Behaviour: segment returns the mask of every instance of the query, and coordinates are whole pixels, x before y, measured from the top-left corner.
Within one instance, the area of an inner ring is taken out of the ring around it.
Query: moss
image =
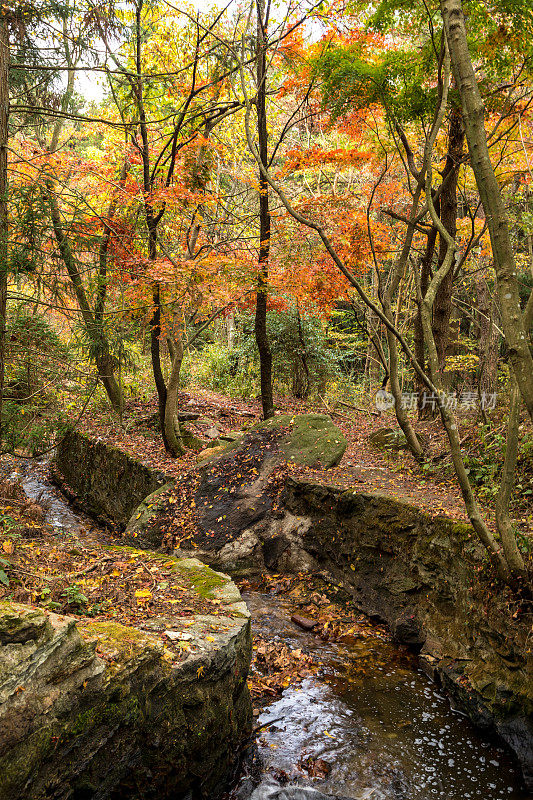
[[[80,736],[103,725],[114,727],[119,724],[130,725],[141,717],[141,707],[138,696],[130,695],[116,702],[109,702],[105,704],[94,705],[78,714],[71,725],[62,732],[61,740],[65,741],[74,736]]]
[[[0,794],[5,791],[4,797],[8,797],[10,788],[25,784],[25,780],[29,777],[36,764],[49,757],[53,750],[56,737],[53,735],[58,733],[58,727],[43,727],[32,733],[21,742],[14,752],[10,751],[0,762],[0,774],[2,778]]]
[[[187,564],[188,559],[183,559],[176,562],[177,568],[185,575],[189,578],[196,591],[201,597],[209,599],[216,599],[216,594],[213,590],[224,586],[228,581],[218,573],[206,566],[202,566],[194,559],[190,559],[195,563],[191,564]]]
[[[12,642],[23,642],[32,639],[37,639],[44,634],[46,630],[50,627],[46,617],[42,611],[33,609],[23,605],[0,601],[0,644],[6,644]]]
[[[203,441],[196,436],[196,435],[181,423],[180,429],[182,440],[186,448],[191,449],[198,452],[202,450],[204,446]]]
[[[134,650],[143,650],[151,647],[158,652],[161,650],[161,644],[157,638],[136,628],[122,625],[116,622],[99,620],[78,623],[77,627],[81,634],[89,638],[98,637],[101,649],[110,649],[114,647],[125,656],[130,657]]]
[[[450,531],[453,536],[460,539],[464,541],[468,540],[472,536],[473,532],[472,526],[467,523],[459,522],[449,522]]]
[[[101,710],[96,707],[92,707],[80,713],[75,719],[70,729],[69,733],[73,735],[77,735],[81,734],[90,728],[94,727],[99,717],[102,716]]]
[[[329,468],[339,463],[347,447],[347,443],[339,428],[335,425],[329,416],[322,414],[306,414],[292,415],[284,414],[258,424],[254,428],[258,430],[271,430],[285,427],[291,429],[280,448],[288,461],[313,467],[319,466]]]
[[[295,415],[282,414],[256,424],[252,425],[252,430],[264,430],[268,431],[276,428],[287,427],[293,424],[295,419]]]

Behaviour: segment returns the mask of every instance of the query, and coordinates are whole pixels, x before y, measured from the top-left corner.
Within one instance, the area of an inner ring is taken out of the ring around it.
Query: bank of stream
[[[463,714],[453,709],[437,687],[417,667],[416,658],[393,644],[376,629],[376,635],[342,644],[326,642],[294,625],[290,618],[294,610],[286,597],[251,591],[243,595],[251,611],[255,633],[266,641],[282,643],[311,654],[320,665],[318,674],[284,690],[282,696],[263,708],[257,722],[263,728],[257,740],[264,778],[255,790],[246,781],[236,788],[234,796],[246,800],[253,794],[253,800],[269,800],[283,784],[315,787],[326,795],[368,800],[529,800],[533,797],[522,788],[520,773],[510,754],[496,743],[483,738]],[[46,465],[20,461],[11,465],[9,477],[20,479],[29,498],[40,501],[47,510],[47,522],[80,537],[92,526],[91,536],[99,535],[93,524],[73,511],[47,478]],[[304,766],[321,758],[324,768],[320,778],[311,778]],[[291,788],[284,797],[297,797]]]

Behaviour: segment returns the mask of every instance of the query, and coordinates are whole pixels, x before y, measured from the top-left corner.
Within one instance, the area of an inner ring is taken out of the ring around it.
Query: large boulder
[[[387,450],[398,450],[407,448],[407,440],[404,433],[400,428],[384,427],[376,430],[368,437],[369,441],[376,447]]]
[[[178,485],[158,490],[145,499],[133,514],[124,533],[138,546],[152,547],[157,544],[176,549],[179,555],[195,554],[213,566],[235,574],[268,568],[312,569],[315,564],[298,545],[301,538],[303,521],[280,510],[278,497],[282,487],[281,475],[289,463],[328,468],[339,461],[346,448],[346,441],[340,431],[325,414],[300,415],[282,415],[256,425],[248,432],[218,441],[218,446],[205,452],[197,469],[188,474]]]
[[[306,521],[301,544],[308,554],[316,559],[319,569],[350,594],[360,609],[388,624],[397,640],[419,651],[421,667],[432,677],[436,677],[455,699],[456,703],[478,726],[499,734],[512,748],[520,762],[526,784],[533,789],[533,656],[530,644],[533,616],[531,608],[524,604],[521,608],[514,597],[499,585],[496,589],[486,552],[469,524],[421,510],[416,506],[386,495],[345,490],[287,477],[283,501],[286,511]]]
[[[287,461],[311,467],[331,468],[339,463],[347,447],[347,442],[339,428],[332,421],[328,415],[320,414],[302,414],[300,415],[282,415],[259,424],[256,428],[267,430],[286,429],[286,433],[279,445],[280,449]]]
[[[169,606],[169,614],[150,621],[151,630],[126,627],[114,621],[69,618],[14,603],[0,602],[0,800],[90,800],[181,797],[193,788],[196,797],[217,797],[224,787],[240,743],[251,731],[251,707],[246,681],[251,650],[249,615],[236,587],[224,576],[191,559],[174,563],[197,588],[200,596],[216,600],[216,614],[181,618],[175,606]],[[183,638],[184,657],[176,662],[176,653],[163,642]]]

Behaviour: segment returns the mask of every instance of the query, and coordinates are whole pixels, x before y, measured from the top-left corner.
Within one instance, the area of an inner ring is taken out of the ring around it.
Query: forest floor
[[[165,657],[174,664],[184,659],[189,651],[187,626],[194,624],[196,615],[229,615],[228,607],[220,608],[221,601],[204,596],[196,590],[193,580],[176,567],[176,561],[167,555],[113,545],[116,539],[106,530],[93,525],[89,517],[74,517],[80,524],[59,528],[47,522],[51,487],[43,500],[32,501],[27,497],[19,481],[2,477],[0,483],[0,600],[12,601],[75,618],[82,623],[88,619],[116,623],[148,632],[162,641]],[[236,581],[241,591],[283,596],[292,623],[325,642],[349,644],[365,638],[392,642],[391,635],[384,626],[371,621],[354,607],[342,589],[326,583],[320,576],[266,574]],[[256,632],[248,681],[256,717],[263,707],[279,697],[288,686],[297,686],[305,679],[320,672],[322,665],[312,654]],[[152,623],[155,616],[164,619],[169,614],[178,614],[183,632],[161,630]],[[310,758],[303,762],[302,769],[315,777],[320,777],[325,761]],[[0,471],[5,473],[13,464],[5,458],[0,465]],[[105,649],[97,648],[97,653],[104,659],[113,658]],[[361,660],[359,670],[367,669],[366,661]]]
[[[1,478],[0,486],[0,599],[26,604],[83,621],[89,618],[99,621],[116,622],[129,627],[147,631],[161,640],[167,655],[174,663],[184,658],[187,650],[187,632],[177,637],[174,631],[161,631],[152,624],[154,617],[178,613],[182,628],[193,624],[197,615],[219,616],[221,601],[204,595],[197,590],[193,576],[179,569],[175,559],[165,555],[118,546],[105,530],[90,526],[89,518],[87,527],[55,527],[47,522],[47,500],[29,501],[19,481]],[[222,613],[229,614],[226,606]]]
[[[170,610],[186,617],[201,613],[217,614],[216,601],[203,601],[181,576],[177,579],[167,555],[154,556],[125,548],[109,548],[117,539],[89,523],[74,536],[55,530],[45,523],[43,509],[26,499],[20,487],[0,480],[0,596],[83,619],[88,617],[105,619],[140,628],[155,614]],[[287,465],[290,474],[315,482],[366,492],[380,492],[398,500],[413,503],[435,516],[442,514],[465,521],[463,502],[449,463],[447,442],[438,420],[418,422],[416,428],[426,436],[433,470],[427,475],[406,450],[389,452],[376,448],[368,437],[381,427],[397,427],[393,414],[378,411],[372,406],[356,408],[277,397],[277,412],[300,413],[313,411],[330,414],[349,443],[340,465],[329,470]],[[351,636],[390,637],[384,628],[377,628],[341,597],[331,596],[330,589],[321,579],[298,576],[265,575],[253,582],[239,581],[241,590],[285,595],[290,601],[295,615],[313,623],[313,635],[329,642],[349,642]],[[196,465],[197,453],[189,450],[181,459],[172,459],[165,453],[155,419],[157,405],[155,396],[146,401],[130,400],[121,423],[105,409],[90,409],[79,424],[82,430],[132,454],[150,466],[179,479]],[[264,704],[278,697],[287,685],[296,685],[321,667],[308,653],[256,636],[250,680],[256,716]],[[180,393],[180,411],[198,414],[198,419],[185,423],[207,445],[215,430],[222,434],[251,427],[262,418],[259,399],[236,399],[202,388]],[[480,453],[479,422],[474,412],[460,417],[460,430],[464,448]],[[520,507],[522,530],[531,529],[531,503]],[[485,508],[489,519],[493,516],[489,505]],[[320,771],[319,762],[308,767]],[[176,643],[164,641],[171,650]],[[184,653],[175,652],[174,657],[179,659]]]
[[[348,447],[339,465],[331,469],[313,469],[292,464],[287,466],[290,474],[318,483],[365,492],[378,492],[418,506],[433,516],[443,514],[458,520],[466,520],[463,501],[450,463],[448,443],[438,418],[416,422],[416,429],[428,439],[428,468],[422,468],[406,450],[383,451],[368,440],[372,433],[383,427],[398,427],[393,414],[378,411],[371,405],[367,409],[313,402],[298,401],[293,398],[276,397],[276,413],[329,413],[348,441]],[[155,420],[157,405],[155,396],[146,401],[133,400],[128,403],[122,425],[106,411],[94,410],[86,414],[80,424],[81,429],[140,458],[148,465],[176,478],[180,478],[196,464],[197,453],[189,450],[182,458],[174,459],[165,453]],[[236,399],[202,388],[180,393],[180,411],[199,413],[199,419],[185,423],[188,429],[209,445],[209,433],[217,430],[222,434],[238,430],[245,430],[262,419],[259,399]],[[465,412],[458,418],[463,447],[482,457],[483,443],[479,437],[479,422],[476,412]],[[525,496],[524,503],[515,509],[518,525],[525,531],[530,528],[533,520],[531,501]],[[489,497],[481,499],[490,522],[493,516]]]

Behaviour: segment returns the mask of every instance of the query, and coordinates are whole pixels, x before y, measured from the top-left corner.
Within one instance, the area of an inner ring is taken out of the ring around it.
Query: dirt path
[[[457,519],[466,520],[461,495],[453,480],[443,469],[440,474],[425,476],[410,454],[404,451],[384,453],[367,440],[377,428],[396,425],[392,414],[343,409],[332,413],[334,421],[342,430],[349,444],[340,466],[329,470],[289,466],[292,473],[320,483],[334,485],[359,491],[378,492],[415,504],[434,515],[445,514]],[[196,463],[196,454],[190,450],[182,458],[172,459],[165,453],[153,419],[157,404],[154,397],[148,402],[131,401],[126,411],[124,429],[108,415],[94,413],[85,417],[81,426],[83,430],[140,458],[148,465],[179,479]],[[199,389],[180,395],[180,407],[182,411],[199,414],[199,419],[186,423],[189,429],[208,444],[208,433],[216,429],[223,434],[248,427],[260,419],[260,403],[257,399],[243,400],[230,398],[220,393]],[[306,403],[289,398],[277,398],[278,413],[328,412],[322,403]],[[419,426],[428,439],[431,455],[445,454],[447,445],[436,421]]]

